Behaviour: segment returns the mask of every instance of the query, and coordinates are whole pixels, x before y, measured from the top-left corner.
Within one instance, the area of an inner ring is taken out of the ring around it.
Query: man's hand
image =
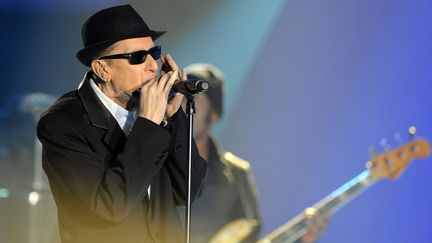
[[[316,242],[316,241],[326,229],[329,222],[331,218],[331,214],[322,214],[314,208],[307,208],[305,211],[306,216],[310,219],[310,222],[309,227],[305,234],[301,237],[301,242],[304,243],[311,243]]]
[[[178,77],[178,70],[175,70],[164,73],[158,80],[152,80],[143,85],[140,92],[140,101],[138,113],[138,116],[148,119],[152,121],[157,124],[161,123],[164,117],[167,110],[168,100],[168,95],[175,81]]]
[[[171,98],[168,102],[166,110],[166,116],[167,118],[171,118],[178,110],[181,104],[184,97],[185,96],[181,94],[177,94],[177,95]],[[179,69],[178,66],[173,59],[168,53],[165,57],[161,56],[161,60],[163,64],[162,68],[161,69],[161,75],[165,74],[167,72],[177,70]],[[182,69],[181,72],[179,79],[184,80],[188,79],[187,78],[187,74],[185,69]]]

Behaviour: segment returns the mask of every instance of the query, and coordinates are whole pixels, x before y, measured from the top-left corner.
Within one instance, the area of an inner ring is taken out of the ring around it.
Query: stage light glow
[[[28,199],[29,203],[34,206],[37,205],[38,201],[39,203],[40,197],[40,196],[38,192],[33,191],[33,192],[30,193]]]
[[[9,192],[8,188],[0,188],[0,198],[8,198],[10,196],[10,192]]]

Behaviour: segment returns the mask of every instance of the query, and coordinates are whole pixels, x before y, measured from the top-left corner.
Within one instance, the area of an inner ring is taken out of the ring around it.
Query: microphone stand
[[[185,95],[187,99],[186,113],[188,117],[189,124],[188,145],[188,162],[187,195],[187,201],[185,213],[185,218],[186,224],[185,222],[186,238],[186,243],[190,243],[191,218],[191,180],[192,158],[192,152],[193,130],[193,118],[195,114],[195,107],[194,96],[192,95]]]
[[[187,200],[185,214],[185,232],[186,230],[185,239],[185,243],[190,243],[191,219],[191,188],[192,154],[193,128],[193,119],[196,112],[194,100],[194,96],[200,92],[206,91],[209,87],[208,81],[200,80],[179,80],[181,81],[176,83],[171,91],[174,93],[179,92],[185,95],[187,99],[186,111],[186,115],[188,116],[189,125],[188,142],[188,165],[187,188]]]

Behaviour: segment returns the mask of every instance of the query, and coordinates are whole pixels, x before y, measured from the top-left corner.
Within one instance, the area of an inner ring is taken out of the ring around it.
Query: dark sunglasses
[[[155,46],[148,50],[142,50],[129,53],[120,54],[116,54],[107,56],[100,57],[99,59],[128,59],[128,60],[131,65],[135,65],[144,63],[147,56],[149,54],[154,58],[152,59],[157,60],[160,58],[161,54],[161,46]]]

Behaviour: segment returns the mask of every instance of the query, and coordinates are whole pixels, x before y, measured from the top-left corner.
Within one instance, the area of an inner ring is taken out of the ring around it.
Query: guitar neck
[[[312,206],[312,207],[316,209],[321,213],[333,213],[353,199],[370,186],[376,182],[376,181],[371,175],[369,170],[366,170],[361,173],[340,187]],[[282,242],[287,243],[294,242],[300,238],[307,230],[309,223],[309,219],[303,212],[261,240],[260,243],[275,243]]]

